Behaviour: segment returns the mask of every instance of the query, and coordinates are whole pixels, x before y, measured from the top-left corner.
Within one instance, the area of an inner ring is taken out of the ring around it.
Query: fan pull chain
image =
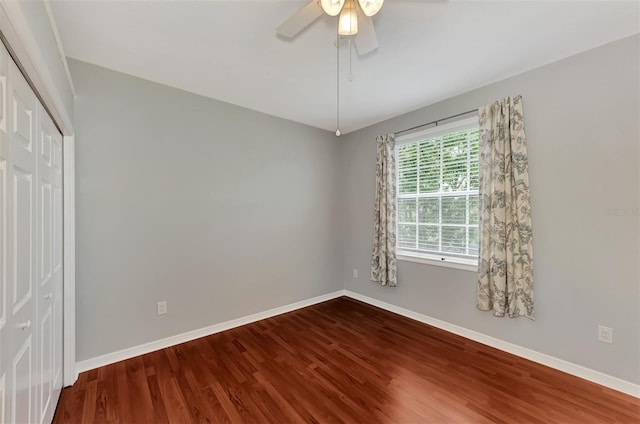
[[[350,38],[349,41],[349,68],[348,79],[351,83],[352,79],[352,43]]]
[[[337,123],[336,135],[338,138],[341,134],[339,127],[340,127],[340,47],[339,49],[340,41],[340,36],[337,31],[337,44],[336,48],[337,56],[336,81],[337,92],[336,93],[336,102],[337,106],[336,111],[336,121]]]

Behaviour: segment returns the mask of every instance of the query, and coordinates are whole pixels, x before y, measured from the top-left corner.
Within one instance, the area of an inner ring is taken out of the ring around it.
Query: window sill
[[[442,257],[405,251],[398,251],[396,256],[397,260],[413,262],[425,264],[445,267],[459,269],[468,271],[477,272],[477,261],[468,260],[459,258],[447,257],[443,260]]]

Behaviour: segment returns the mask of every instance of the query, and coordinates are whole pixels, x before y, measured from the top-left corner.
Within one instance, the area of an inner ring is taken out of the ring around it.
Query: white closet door
[[[61,389],[62,337],[62,232],[62,145],[60,136],[4,46],[0,46],[0,284],[0,423],[50,423]]]
[[[7,319],[9,314],[7,309],[9,305],[8,296],[12,294],[9,285],[12,278],[12,256],[8,249],[14,250],[10,243],[9,230],[12,218],[9,214],[12,212],[9,202],[12,202],[12,197],[8,191],[11,185],[11,179],[8,172],[12,165],[9,160],[9,145],[8,128],[9,124],[7,103],[8,79],[8,66],[9,58],[4,46],[0,46],[0,232],[2,236],[0,240],[0,423],[4,424],[9,422],[9,407],[8,381],[11,377],[9,373],[11,369],[10,355],[14,349],[9,345],[11,331],[8,327]]]
[[[38,153],[38,231],[38,310],[38,370],[37,385],[38,413],[41,423],[50,423],[62,388],[62,250],[62,138],[42,106],[38,104],[38,129],[37,133]]]
[[[6,133],[3,133],[2,155],[6,165],[5,202],[6,226],[3,240],[6,262],[6,310],[7,320],[3,329],[2,358],[3,364],[2,371],[6,376],[6,392],[7,423],[31,423],[35,421],[36,392],[34,383],[36,339],[36,252],[36,136],[36,98],[16,66],[8,57],[7,52],[3,49],[3,62],[8,62],[7,90],[2,103],[6,103]]]

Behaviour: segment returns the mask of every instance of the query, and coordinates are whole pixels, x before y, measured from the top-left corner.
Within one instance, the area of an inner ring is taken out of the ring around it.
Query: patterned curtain
[[[396,172],[395,139],[393,134],[377,136],[376,189],[374,211],[374,232],[373,249],[371,265],[371,280],[379,283],[383,286],[397,286],[396,269]]]
[[[486,311],[493,310],[493,315],[514,317],[523,316],[534,320],[533,283],[533,261],[531,211],[529,194],[528,161],[521,95],[514,98],[509,97],[479,108],[479,154],[480,236],[478,280],[476,301],[478,309]]]

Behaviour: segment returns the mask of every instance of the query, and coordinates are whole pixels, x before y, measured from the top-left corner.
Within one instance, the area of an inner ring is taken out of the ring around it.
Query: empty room
[[[640,1],[279,0],[0,0],[0,424],[90,423],[640,423]]]

